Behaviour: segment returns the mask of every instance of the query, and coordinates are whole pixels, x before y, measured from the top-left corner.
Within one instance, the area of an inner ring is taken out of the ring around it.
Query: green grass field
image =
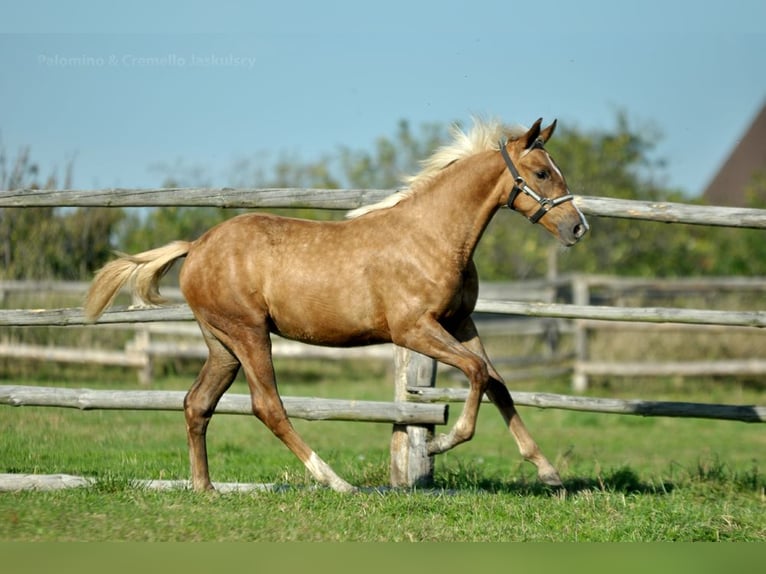
[[[357,495],[342,495],[314,486],[299,461],[252,416],[221,415],[214,418],[208,434],[212,480],[283,484],[277,492],[202,494],[185,491],[151,491],[132,484],[135,479],[188,479],[188,466],[182,413],[95,411],[86,412],[57,408],[0,406],[0,473],[77,474],[97,479],[94,487],[52,492],[0,492],[0,540],[7,541],[737,541],[766,541],[766,429],[764,425],[692,419],[646,418],[521,408],[523,418],[547,455],[558,465],[567,491],[552,491],[535,482],[534,467],[522,461],[494,406],[483,405],[475,439],[437,458],[434,490],[387,490],[390,425],[365,423],[294,421],[304,438],[347,480],[365,489]],[[303,363],[278,366],[283,394],[385,400],[392,397],[389,367],[352,364],[332,367]],[[748,404],[766,404],[763,390],[736,384],[688,381],[681,385],[664,382],[595,388],[590,394],[602,396]],[[565,381],[532,382],[519,390],[567,392]],[[37,383],[96,388],[130,388],[133,383],[59,383],[50,380]],[[186,389],[190,378],[164,378],[155,388]],[[245,384],[237,381],[231,392],[246,393]],[[455,421],[460,405],[452,405],[450,423]],[[25,379],[3,383],[36,384]]]

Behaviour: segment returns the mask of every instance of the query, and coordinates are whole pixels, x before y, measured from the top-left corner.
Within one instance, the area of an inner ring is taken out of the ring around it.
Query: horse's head
[[[555,131],[556,121],[545,128],[541,128],[542,119],[538,119],[526,133],[508,142],[501,142],[501,152],[508,168],[507,177],[513,181],[507,186],[508,194],[503,203],[526,216],[533,223],[539,223],[566,246],[574,245],[585,235],[589,228],[586,219],[573,202],[564,176],[543,146]]]

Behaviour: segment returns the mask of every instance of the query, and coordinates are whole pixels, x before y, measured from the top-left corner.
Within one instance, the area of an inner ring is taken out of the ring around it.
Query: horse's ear
[[[525,145],[523,149],[529,149],[533,147],[537,142],[540,137],[541,129],[542,118],[539,118],[530,128],[524,136]]]
[[[540,139],[542,139],[544,143],[548,141],[553,134],[555,130],[557,124],[557,120],[555,118],[550,125],[540,131]]]

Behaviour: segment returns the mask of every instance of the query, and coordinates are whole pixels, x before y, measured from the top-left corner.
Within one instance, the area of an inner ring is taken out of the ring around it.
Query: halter
[[[500,140],[500,151],[505,162],[510,172],[514,178],[514,186],[509,196],[507,203],[507,207],[515,211],[513,204],[515,200],[520,193],[524,193],[537,202],[540,207],[534,214],[528,217],[529,221],[534,224],[538,222],[548,211],[557,206],[573,200],[574,196],[570,193],[560,197],[553,199],[543,197],[530,188],[524,179],[520,175],[509,155],[506,148],[506,142]],[[543,148],[543,142],[538,139],[533,146]]]

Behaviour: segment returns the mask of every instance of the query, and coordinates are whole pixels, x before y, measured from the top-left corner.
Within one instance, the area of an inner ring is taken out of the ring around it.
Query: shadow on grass
[[[593,477],[573,477],[565,479],[562,487],[554,487],[543,484],[536,480],[528,480],[522,479],[511,481],[486,477],[469,476],[459,472],[451,473],[442,480],[437,480],[436,488],[454,492],[469,491],[480,491],[497,494],[511,494],[523,496],[565,496],[585,492],[601,492],[631,494],[662,495],[671,493],[675,487],[673,483],[664,482],[660,484],[643,482],[632,469],[624,467],[601,476]]]

